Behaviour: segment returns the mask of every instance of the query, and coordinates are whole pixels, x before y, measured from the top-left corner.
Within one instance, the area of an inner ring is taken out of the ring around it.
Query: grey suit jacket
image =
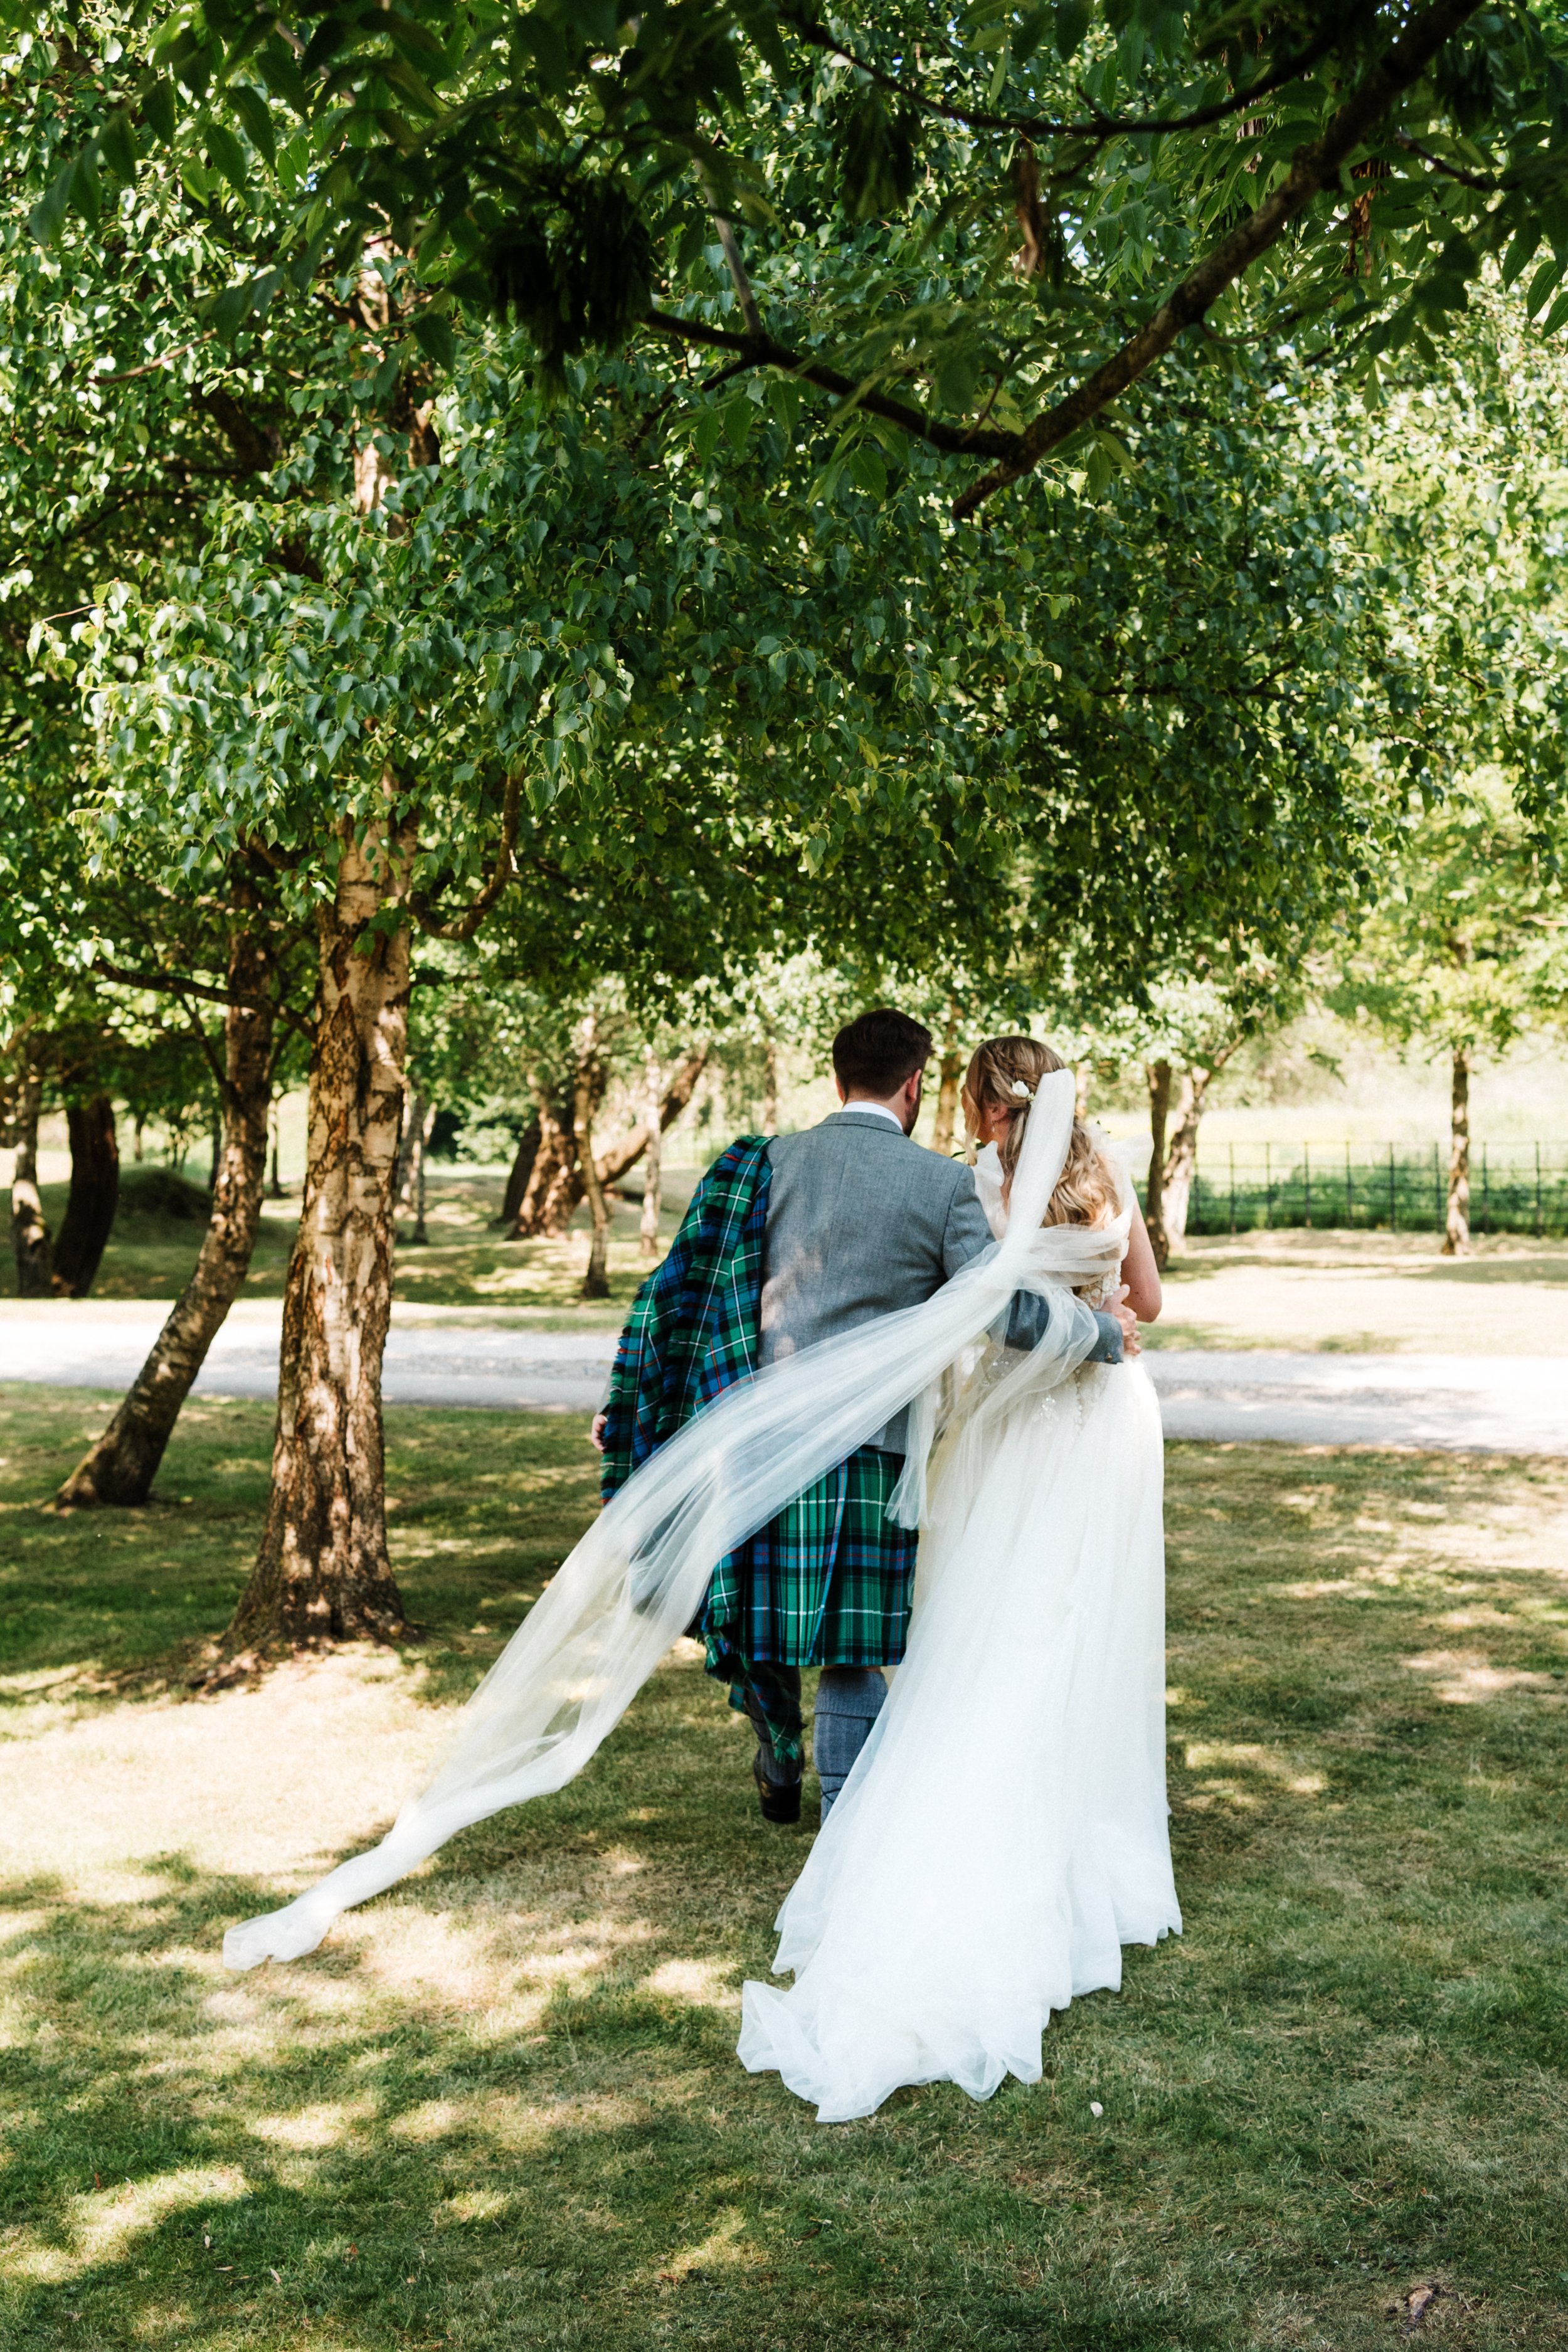
[[[761,1360],[765,1364],[867,1321],[925,1300],[994,1240],[969,1168],[913,1144],[889,1118],[849,1108],[801,1133],[776,1138],[769,1147],[771,1171],[761,1306]],[[1044,1301],[1022,1293],[1015,1302],[1007,1337],[1011,1344],[1029,1346],[1042,1334],[1048,1311]],[[1122,1353],[1120,1326],[1104,1316],[1094,1360],[1119,1361]],[[888,1452],[906,1451],[907,1410],[868,1441]]]

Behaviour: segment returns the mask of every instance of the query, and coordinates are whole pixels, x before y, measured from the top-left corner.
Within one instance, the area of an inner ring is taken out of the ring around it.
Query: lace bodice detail
[[[978,1151],[973,1169],[976,1190],[994,1235],[1000,1241],[1007,1230],[1008,1215],[1005,1194],[1005,1179],[996,1144],[991,1143]],[[1091,1307],[1100,1307],[1121,1286],[1120,1256],[1115,1269],[1097,1272],[1091,1278],[1072,1282],[1073,1290]],[[1129,1216],[1130,1185],[1123,1161],[1096,1129],[1100,1154],[1114,1181],[1120,1220],[1123,1221],[1122,1247]],[[1087,1235],[1095,1229],[1054,1227],[1043,1230],[1060,1235],[1069,1232]]]

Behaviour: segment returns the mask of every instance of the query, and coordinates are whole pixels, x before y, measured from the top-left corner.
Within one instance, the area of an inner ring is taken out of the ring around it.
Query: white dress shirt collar
[[[884,1118],[895,1126],[900,1133],[904,1132],[902,1122],[895,1113],[885,1105],[868,1100],[857,1100],[841,1105],[839,1110],[830,1115],[863,1114]]]

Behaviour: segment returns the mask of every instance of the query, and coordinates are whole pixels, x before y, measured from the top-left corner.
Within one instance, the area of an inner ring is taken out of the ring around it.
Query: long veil
[[[1027,1360],[1034,1381],[1064,1379],[1093,1349],[1098,1327],[1067,1284],[1097,1270],[1108,1238],[1082,1228],[1040,1228],[1068,1150],[1075,1102],[1072,1073],[1057,1071],[1041,1080],[1015,1176],[1008,1234],[921,1306],[890,1314],[776,1363],[727,1391],[637,1470],[579,1542],[462,1710],[443,1760],[376,1847],[344,1863],[292,1903],[228,1930],[224,1961],[239,1969],[314,1950],[341,1912],[390,1887],[460,1830],[501,1810],[561,1788],[582,1769],[699,1608],[715,1563],[939,1379],[1003,1312],[1019,1287],[1044,1293],[1052,1306],[1044,1337]]]

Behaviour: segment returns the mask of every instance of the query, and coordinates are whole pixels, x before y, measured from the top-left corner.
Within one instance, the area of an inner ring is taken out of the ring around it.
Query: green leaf
[[[939,406],[961,415],[967,412],[974,398],[980,373],[980,354],[972,347],[945,352],[938,359],[933,373],[933,383]]]
[[[213,299],[208,308],[207,317],[215,333],[225,341],[232,341],[250,314],[254,300],[255,281],[247,281],[240,285],[225,289]]]
[[[442,312],[424,310],[411,322],[411,333],[422,351],[438,366],[448,371],[456,364],[458,346],[449,320]]]
[[[38,245],[47,247],[54,242],[69,204],[79,159],[73,156],[60,171],[29,215],[29,231]]]
[[[743,453],[754,418],[755,411],[750,398],[742,394],[732,398],[725,404],[722,413],[725,432],[732,447],[738,455]]]
[[[1539,244],[1539,232],[1532,228],[1521,228],[1510,242],[1501,266],[1501,279],[1505,288],[1512,285],[1529,264]]]
[[[259,91],[249,84],[235,84],[230,92],[231,100],[253,145],[270,167],[276,162],[277,143],[270,109]]]
[[[70,208],[92,227],[97,226],[101,213],[101,193],[98,177],[96,142],[83,151],[78,158],[70,190]]]
[[[1092,11],[1089,0],[1058,0],[1056,11],[1056,42],[1058,54],[1064,62],[1071,58],[1082,44],[1089,26]]]
[[[886,499],[888,487],[887,468],[880,452],[868,439],[857,442],[848,452],[846,460],[846,469],[854,484],[868,495],[880,501]]]
[[[921,121],[915,110],[901,105],[890,110],[879,89],[868,87],[857,94],[844,119],[840,135],[840,160],[845,206],[852,217],[861,221],[900,211],[913,190],[917,168],[917,141]]]
[[[101,151],[105,163],[121,184],[129,185],[134,181],[139,159],[135,137],[129,117],[124,109],[117,109],[108,120],[101,134]]]
[[[1553,334],[1568,317],[1568,291],[1559,295],[1540,327],[1540,331],[1544,338]]]
[[[174,84],[167,78],[160,77],[149,82],[142,95],[142,120],[156,140],[166,145],[174,140],[176,124],[176,106]]]
[[[205,148],[207,161],[242,197],[247,194],[248,174],[245,151],[236,134],[222,122],[209,121],[205,130]]]
[[[796,428],[803,403],[802,386],[796,382],[785,377],[774,377],[768,386],[769,404],[783,429],[792,436]]]
[[[704,464],[710,462],[715,453],[722,426],[721,413],[716,406],[706,406],[697,414],[692,429],[692,442],[699,457]]]
[[[1539,268],[1526,295],[1526,310],[1532,317],[1563,276],[1563,268],[1554,259],[1548,259]]]

